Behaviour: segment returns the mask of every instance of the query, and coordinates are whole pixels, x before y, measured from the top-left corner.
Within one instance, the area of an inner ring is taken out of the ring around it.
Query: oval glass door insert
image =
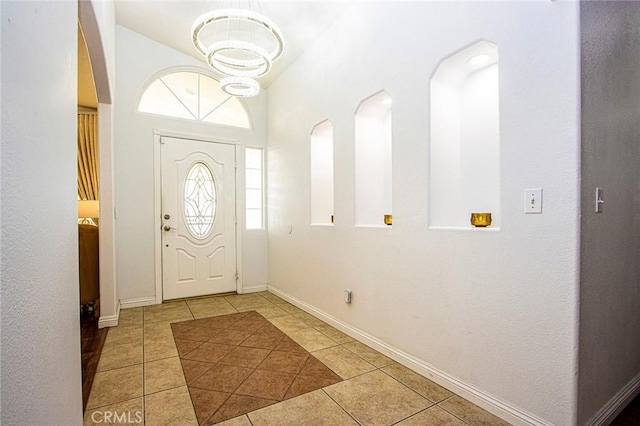
[[[216,188],[212,173],[205,163],[198,162],[193,165],[187,174],[184,186],[184,215],[186,224],[190,233],[196,238],[202,239],[206,237],[212,230],[216,212]]]

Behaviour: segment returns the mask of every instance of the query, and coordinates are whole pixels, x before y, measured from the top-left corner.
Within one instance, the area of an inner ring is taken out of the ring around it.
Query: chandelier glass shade
[[[246,77],[228,76],[220,80],[221,89],[226,93],[232,96],[241,97],[250,97],[255,96],[259,93],[260,89],[258,82],[254,79]]]
[[[222,74],[229,76],[242,76],[254,78],[258,78],[267,74],[271,68],[272,63],[268,56],[268,53],[261,47],[252,43],[236,40],[223,40],[210,45],[206,56],[208,64],[215,70]]]
[[[208,65],[222,77],[221,86],[224,91],[235,96],[255,96],[259,91],[259,85],[255,79],[266,75],[271,69],[273,62],[282,56],[284,49],[284,39],[282,33],[276,24],[265,16],[252,10],[231,8],[225,8],[211,11],[203,14],[194,21],[191,30],[193,43],[197,51],[205,57]],[[224,79],[228,77],[236,79]]]

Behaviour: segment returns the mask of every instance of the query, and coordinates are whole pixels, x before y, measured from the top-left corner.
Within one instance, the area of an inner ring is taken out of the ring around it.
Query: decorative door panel
[[[163,300],[236,291],[235,160],[235,148],[231,145],[175,138],[161,137],[162,208]]]

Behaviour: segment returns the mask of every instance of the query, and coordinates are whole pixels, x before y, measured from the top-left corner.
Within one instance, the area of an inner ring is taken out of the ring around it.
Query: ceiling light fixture
[[[490,59],[490,55],[486,54],[480,54],[470,58],[467,62],[469,63],[467,64],[474,66],[486,64]]]
[[[232,96],[241,97],[251,97],[255,96],[259,93],[260,89],[259,83],[254,79],[246,77],[234,76],[229,76],[221,79],[220,81],[221,89],[226,93]]]
[[[269,72],[272,63],[268,56],[266,50],[252,43],[236,40],[225,40],[211,44],[206,56],[208,64],[215,70],[222,74],[230,76],[244,76],[253,78],[257,78],[265,75]],[[232,56],[239,53],[244,54],[247,58],[239,59]]]
[[[211,11],[203,14],[195,20],[191,28],[192,40],[196,50],[204,56],[210,67],[226,81],[226,86],[221,82],[221,86],[225,92],[237,96],[245,97],[258,95],[260,89],[259,85],[255,79],[266,75],[270,70],[273,62],[282,56],[285,44],[282,33],[276,24],[265,16],[252,10],[233,8],[226,8]],[[237,77],[233,80],[225,79],[228,77]]]

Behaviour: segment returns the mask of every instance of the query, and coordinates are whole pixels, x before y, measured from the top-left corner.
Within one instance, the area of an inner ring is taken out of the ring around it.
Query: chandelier
[[[204,56],[208,64],[221,78],[220,82],[222,91],[232,96],[243,97],[249,97],[257,95],[260,90],[260,86],[256,79],[266,75],[271,69],[273,62],[282,56],[284,49],[284,39],[282,33],[276,24],[265,16],[253,10],[240,8],[223,8],[204,13],[194,21],[191,31],[193,44],[198,52]]]

